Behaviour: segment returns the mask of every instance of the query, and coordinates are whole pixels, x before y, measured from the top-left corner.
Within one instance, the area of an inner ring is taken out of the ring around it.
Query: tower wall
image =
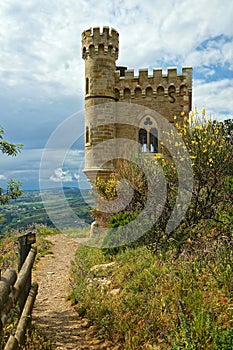
[[[85,61],[85,128],[86,132],[85,149],[85,167],[84,171],[91,182],[94,180],[97,172],[102,176],[107,176],[113,169],[113,165],[109,162],[103,166],[103,162],[105,150],[101,144],[103,141],[116,138],[116,130],[114,124],[114,114],[110,107],[104,109],[104,104],[115,103],[115,79],[116,61],[118,57],[119,43],[119,35],[117,31],[104,26],[102,32],[99,27],[95,28],[86,30],[82,34],[82,56]],[[92,147],[99,145],[96,149]],[[100,108],[102,109],[100,113]]]

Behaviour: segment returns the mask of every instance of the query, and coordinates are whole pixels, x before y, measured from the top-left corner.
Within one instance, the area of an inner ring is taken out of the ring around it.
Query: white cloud
[[[60,168],[56,168],[58,169],[55,169],[53,175],[50,176],[50,180],[56,182],[71,182],[72,180],[72,176],[69,170],[65,171]]]
[[[221,48],[206,48],[204,54],[196,52],[196,48],[205,40],[223,34],[233,36],[232,23],[233,5],[226,0],[221,1],[215,0],[210,1],[206,0],[193,1],[189,0],[174,0],[168,7],[168,3],[160,0],[154,1],[110,1],[104,0],[96,4],[95,0],[85,1],[70,0],[63,3],[53,0],[49,2],[45,0],[32,2],[28,1],[20,3],[16,0],[5,0],[0,13],[2,35],[0,39],[3,49],[1,53],[2,70],[9,86],[25,83],[40,84],[46,94],[52,94],[69,95],[77,93],[83,93],[84,64],[81,58],[81,32],[91,26],[100,25],[109,25],[115,27],[120,33],[120,62],[136,68],[157,64],[163,61],[170,60],[174,64],[192,64],[199,66],[214,61],[232,61],[230,52],[231,48],[230,42],[226,44]]]
[[[225,62],[226,60],[229,64],[232,71],[233,69],[233,39],[232,41],[225,44],[222,48],[222,54],[225,59]]]
[[[81,178],[80,174],[73,173],[75,174],[73,175],[75,180],[80,180],[80,176]]]
[[[84,165],[83,161],[84,159],[84,151],[75,149],[67,150],[56,149],[46,150],[47,156],[47,161],[41,162],[42,155],[45,149],[23,149],[22,152],[15,157],[6,157],[0,153],[0,160],[1,168],[0,181],[5,181],[14,178],[21,181],[23,186],[27,188],[28,184],[32,181],[37,188],[40,174],[38,172],[42,170],[42,175],[45,175],[45,179],[43,176],[40,180],[42,183],[42,187],[45,181],[49,188],[49,180],[53,182],[83,182],[85,177],[82,172]],[[61,153],[65,154],[65,158],[61,160]],[[41,164],[45,167],[45,169],[41,169]],[[63,162],[63,170],[61,165]]]
[[[225,64],[227,64],[232,67],[233,55],[233,39],[229,42],[224,40],[224,38],[220,38],[219,40],[210,40],[207,44],[205,49],[202,49],[194,50],[187,56],[187,60],[189,64],[195,67],[208,66],[212,65],[216,66],[218,65],[222,66]]]
[[[218,81],[208,82],[197,80],[195,83],[194,87],[193,106],[197,106],[200,111],[204,107],[207,112],[211,114],[213,118],[220,119],[227,119],[227,112],[231,113],[228,117],[233,117],[233,102],[232,98],[233,94],[233,80],[227,79]]]

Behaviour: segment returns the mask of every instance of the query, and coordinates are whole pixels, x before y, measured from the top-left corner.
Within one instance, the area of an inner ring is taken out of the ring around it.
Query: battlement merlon
[[[89,53],[91,51],[89,47],[93,47],[95,52],[97,53],[100,45],[104,46],[104,50],[106,54],[111,47],[113,51],[110,52],[114,53],[117,57],[115,58],[118,58],[119,45],[119,34],[115,29],[104,26],[102,32],[100,28],[101,27],[94,27],[87,30],[83,31],[82,36],[82,42],[83,58],[85,58],[85,52]]]
[[[192,87],[192,67],[188,66],[183,66],[181,74],[177,72],[177,67],[167,67],[167,74],[163,74],[162,68],[153,69],[153,74],[151,75],[148,74],[148,68],[139,69],[139,73],[140,74],[136,75],[133,69],[128,69],[124,71],[124,76],[120,76],[120,72],[118,71],[115,72],[115,79],[116,85],[124,85],[124,83],[130,87],[131,84],[137,84],[142,87],[145,87],[145,85],[161,85],[166,87],[172,84],[173,85],[178,87],[179,85],[184,84],[191,89]]]

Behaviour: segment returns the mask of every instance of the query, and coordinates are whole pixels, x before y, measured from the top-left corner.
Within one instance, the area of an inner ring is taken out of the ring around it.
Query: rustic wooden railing
[[[11,334],[5,346],[4,350],[17,350],[20,345],[23,345],[25,336],[26,328],[30,319],[32,309],[38,290],[38,284],[31,281],[32,268],[34,263],[37,252],[37,248],[32,246],[35,241],[35,235],[30,233],[19,238],[19,257],[18,276],[14,269],[7,269],[0,279],[0,336],[12,310],[18,305],[19,311],[19,320],[14,335]]]

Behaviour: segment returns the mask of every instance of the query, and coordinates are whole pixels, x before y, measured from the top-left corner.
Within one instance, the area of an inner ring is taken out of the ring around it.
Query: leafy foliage
[[[0,188],[0,204],[4,204],[8,203],[10,199],[14,199],[15,200],[22,194],[22,190],[20,189],[21,183],[21,182],[14,179],[10,179],[7,185],[7,189],[6,192],[2,192],[4,191]]]
[[[197,112],[192,114],[190,120],[185,120],[183,125],[177,127],[180,133],[190,154],[192,162],[194,177],[194,186],[192,194],[192,201],[185,219],[188,225],[194,225],[198,223],[200,219],[212,219],[217,220],[219,211],[224,210],[231,200],[231,195],[229,191],[226,191],[226,181],[233,173],[233,147],[228,136],[228,129],[223,123],[213,122],[205,117],[204,111],[200,117]]]
[[[20,189],[21,183],[20,181],[16,181],[15,179],[10,179],[7,185],[7,188],[5,192],[4,192],[2,188],[0,188],[0,204],[4,204],[8,202],[11,199],[16,199],[22,194],[22,190]],[[3,128],[0,125],[0,151],[4,154],[8,155],[9,156],[16,156],[20,151],[22,147],[22,144],[13,144],[8,142],[3,138],[4,132]]]

